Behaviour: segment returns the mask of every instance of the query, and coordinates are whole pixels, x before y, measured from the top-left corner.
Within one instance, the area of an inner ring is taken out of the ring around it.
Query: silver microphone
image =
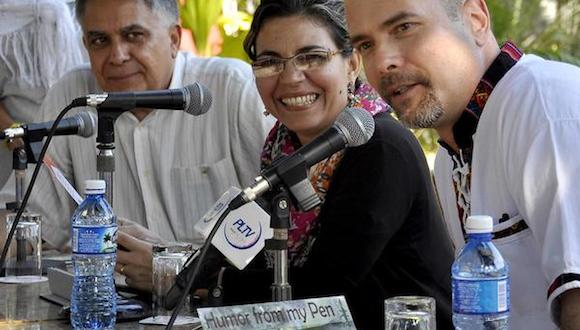
[[[255,179],[255,183],[242,191],[239,196],[234,199],[230,205],[234,209],[255,199],[281,182],[285,181],[284,176],[299,167],[305,171],[311,166],[347,147],[355,147],[365,144],[372,137],[375,127],[374,119],[370,113],[361,108],[346,108],[339,115],[332,127],[308,144],[300,148],[293,154],[275,161],[271,166],[263,170],[260,175]],[[288,187],[302,210],[309,210],[321,202],[307,178]]]
[[[93,135],[97,126],[97,119],[95,114],[85,111],[70,117],[64,118],[61,120],[57,127],[54,135],[78,135],[84,137],[89,137]],[[10,128],[0,131],[0,139],[28,138],[31,140],[37,140],[34,138],[41,138],[47,136],[54,122],[53,120],[48,122],[38,123],[23,124],[18,127]]]
[[[189,114],[196,116],[206,113],[210,109],[212,102],[212,97],[210,91],[204,86],[196,82],[183,88],[159,90],[152,90],[133,92],[115,92],[99,94],[90,94],[81,99],[82,103],[81,106],[89,106],[94,107],[100,110],[117,111],[126,111],[138,108],[167,109],[174,110],[182,110]]]

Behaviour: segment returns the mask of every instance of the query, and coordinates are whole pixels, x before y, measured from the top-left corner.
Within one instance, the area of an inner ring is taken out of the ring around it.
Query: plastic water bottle
[[[498,330],[509,329],[510,290],[509,285],[509,269],[502,256],[492,242],[493,219],[488,216],[470,216],[467,220],[465,229],[468,236],[468,242],[459,254],[452,267],[452,284],[453,322],[456,330]]]
[[[113,275],[116,258],[117,225],[115,216],[110,205],[104,197],[106,183],[102,180],[86,180],[85,198],[73,214],[72,219],[72,241],[74,276],[71,300],[71,323],[74,329],[114,329],[116,317],[116,293]]]

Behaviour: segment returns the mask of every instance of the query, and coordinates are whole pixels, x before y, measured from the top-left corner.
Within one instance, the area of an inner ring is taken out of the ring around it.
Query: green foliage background
[[[486,0],[492,17],[492,27],[499,43],[509,40],[513,41],[527,53],[533,53],[548,58],[580,65],[580,0]],[[248,29],[252,14],[259,0],[237,0],[238,10],[238,14],[224,16],[221,10],[223,2],[236,0],[185,0],[185,4],[181,6],[181,14],[184,27],[191,29],[198,44],[199,49],[204,50],[202,55],[207,55],[207,35],[212,25],[219,24],[224,40],[221,56],[233,57],[248,60],[242,48],[242,43]],[[437,136],[434,130],[414,130],[427,155],[431,157],[437,148]]]

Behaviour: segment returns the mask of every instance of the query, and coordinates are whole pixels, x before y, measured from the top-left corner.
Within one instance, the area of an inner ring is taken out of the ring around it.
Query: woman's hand
[[[128,286],[141,290],[152,292],[152,243],[142,240],[122,231],[118,231],[118,236],[117,265],[116,263],[115,270],[126,277],[125,281]]]

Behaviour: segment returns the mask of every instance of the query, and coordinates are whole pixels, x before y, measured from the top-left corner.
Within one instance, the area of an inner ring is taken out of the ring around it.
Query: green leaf
[[[183,27],[191,30],[194,37],[195,44],[201,56],[210,56],[210,46],[208,43],[209,36],[211,28],[216,24],[221,14],[222,0],[186,0],[184,4],[180,6],[180,14]]]

